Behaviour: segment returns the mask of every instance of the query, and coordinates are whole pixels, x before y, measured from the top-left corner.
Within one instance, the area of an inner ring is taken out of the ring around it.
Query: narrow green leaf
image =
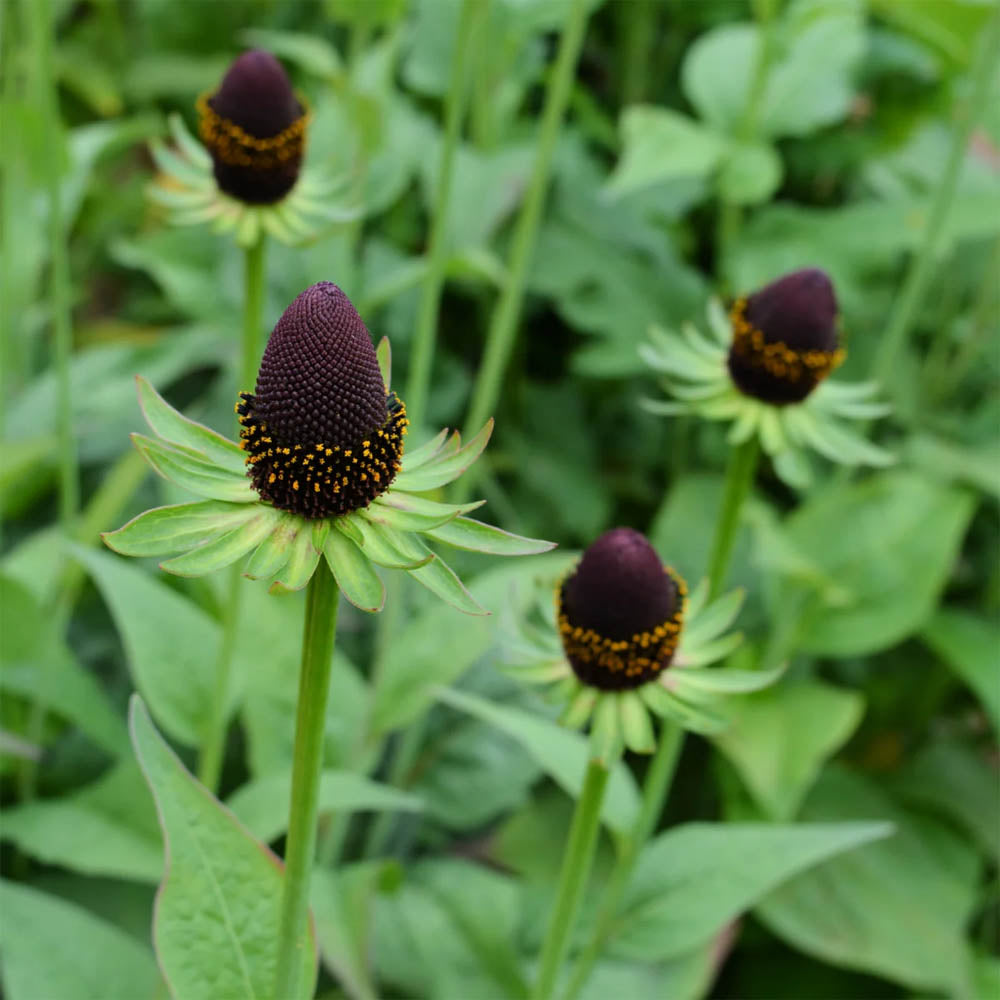
[[[591,751],[594,758],[600,761],[607,767],[614,765],[620,758],[623,745],[623,737],[619,706],[620,697],[617,693],[603,692],[597,700],[591,725],[590,740]]]
[[[380,520],[402,531],[426,531],[439,526],[456,517],[470,512],[483,505],[486,501],[479,501],[458,505],[450,505],[390,489],[387,493],[375,499],[362,515],[369,519]]]
[[[658,682],[652,682],[644,685],[638,689],[638,693],[647,706],[658,715],[672,719],[684,728],[691,731],[705,734],[716,733],[727,728],[729,721],[704,706],[693,704],[674,695]]]
[[[424,809],[420,798],[352,772],[329,770],[321,774],[319,794],[319,816],[325,816],[333,812],[347,813],[364,810],[387,810],[415,812]],[[276,840],[286,832],[291,791],[291,771],[271,774],[244,784],[229,799],[226,804],[254,836],[266,843]]]
[[[6,1000],[40,1000],[44,998],[99,998],[103,1000],[134,1000],[155,996],[160,979],[152,951],[120,928],[101,919],[88,910],[27,885],[0,880],[0,910],[3,914],[3,993]]]
[[[209,428],[184,416],[172,407],[160,396],[149,382],[141,376],[137,376],[136,381],[141,409],[148,424],[155,434],[165,441],[188,448],[202,455],[206,460],[222,465],[227,469],[241,476],[245,475],[245,463],[246,455],[236,443],[228,440]]]
[[[445,602],[463,613],[474,615],[487,615],[491,613],[480,606],[472,597],[454,572],[439,556],[435,555],[433,559],[422,566],[407,571],[410,576]]]
[[[171,135],[185,156],[198,166],[207,171],[213,167],[211,157],[203,145],[194,138],[187,128],[181,115],[174,111],[168,117],[168,125]]]
[[[555,547],[556,543],[523,537],[473,519],[462,517],[456,518],[426,532],[430,537],[456,548],[504,556],[519,556],[537,554],[549,551]]]
[[[307,585],[315,570],[320,557],[320,552],[315,546],[312,532],[306,529],[300,531],[290,544],[288,560],[279,574],[272,589],[276,591],[293,591],[301,589]]]
[[[155,440],[139,434],[131,434],[133,443],[147,461],[160,475],[181,487],[206,498],[241,503],[251,503],[260,499],[244,476],[232,474],[177,450],[166,447]]]
[[[264,1000],[273,996],[284,874],[282,863],[261,844],[191,776],[154,727],[141,700],[134,695],[130,708],[130,726],[135,752],[157,804],[169,864],[157,898],[153,934],[159,961],[172,995],[190,1000],[219,1000],[220,996]],[[302,999],[312,996],[317,970],[316,942],[302,954]]]
[[[352,541],[359,546],[363,544],[363,535],[360,526],[358,522],[363,519],[359,511],[354,511],[349,514],[334,518],[332,522],[333,526],[333,530],[339,530],[344,534]]]
[[[402,471],[412,471],[421,467],[435,458],[441,450],[448,436],[448,430],[443,428],[434,438],[412,451],[404,450],[402,465]]]
[[[281,512],[280,518],[270,533],[260,544],[251,557],[243,574],[252,579],[265,579],[276,575],[286,564],[290,557],[292,544],[298,534],[302,522],[300,518],[287,512]]]
[[[493,421],[491,417],[481,430],[465,445],[453,454],[445,457],[440,456],[419,468],[400,472],[397,476],[395,482],[397,489],[419,493],[438,488],[451,482],[476,461],[486,446],[493,431]]]
[[[576,693],[572,696],[560,718],[560,723],[571,729],[580,729],[588,722],[595,706],[597,697],[596,689],[580,685]]]
[[[232,564],[258,546],[274,529],[279,519],[280,512],[264,505],[257,505],[255,517],[223,535],[205,543],[181,555],[160,564],[162,569],[175,575],[196,577],[204,575]]]
[[[739,632],[734,632],[720,638],[698,645],[686,643],[683,634],[677,656],[677,665],[685,667],[699,667],[723,659],[740,646],[743,640],[743,635]]]
[[[376,351],[376,356],[385,386],[387,393],[391,388],[392,360],[390,340],[386,337],[382,337],[377,346]]]
[[[372,567],[371,562],[356,544],[339,531],[331,531],[324,548],[324,555],[340,589],[346,598],[360,610],[372,612],[380,611],[384,603],[385,595],[384,585]]]
[[[434,558],[434,554],[422,546],[407,546],[408,551],[396,543],[397,537],[406,537],[385,524],[360,518],[355,523],[361,537],[364,554],[378,565],[392,569],[414,569],[426,564]]]
[[[135,517],[120,529],[102,533],[102,538],[107,546],[120,554],[132,556],[161,556],[184,551],[203,541],[207,541],[238,526],[256,516],[253,506],[209,500],[151,509]]]
[[[740,587],[714,602],[703,610],[692,613],[689,603],[688,618],[682,632],[682,643],[689,643],[693,646],[700,645],[717,637],[736,619],[745,596],[745,591]]]
[[[638,694],[631,690],[619,695],[620,724],[626,747],[637,753],[651,753],[655,748],[655,739],[651,722],[645,705]]]
[[[495,726],[515,739],[562,789],[575,798],[579,797],[590,753],[586,738],[548,720],[509,705],[503,705],[475,696],[468,692],[447,688],[437,688],[436,693],[438,700]],[[634,779],[622,762],[612,768],[601,811],[602,822],[615,832],[626,833],[632,829],[639,807],[639,797]]]
[[[703,691],[726,693],[742,693],[761,690],[775,683],[785,671],[786,665],[769,670],[748,670],[717,668],[713,669],[677,667],[671,672],[671,678],[682,692],[687,687]]]

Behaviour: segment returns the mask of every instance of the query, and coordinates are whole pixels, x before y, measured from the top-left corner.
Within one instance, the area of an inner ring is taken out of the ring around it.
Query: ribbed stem
[[[942,235],[953,203],[962,164],[965,158],[971,132],[984,113],[990,96],[1000,48],[1000,9],[995,9],[990,21],[982,32],[980,47],[972,76],[973,93],[967,115],[956,126],[947,162],[932,203],[923,244],[911,263],[873,362],[872,377],[886,383],[908,336],[917,311],[926,293],[935,268]]]
[[[657,748],[646,774],[640,811],[634,828],[628,837],[616,862],[605,890],[594,931],[586,947],[578,959],[571,979],[563,995],[563,1000],[574,1000],[584,986],[607,941],[640,852],[655,829],[667,799],[683,742],[684,730],[674,722],[663,719]]]
[[[725,585],[743,503],[750,489],[759,456],[759,444],[756,435],[752,435],[749,439],[731,450],[727,469],[722,506],[716,525],[708,572],[711,600],[720,595]]]
[[[444,132],[427,254],[428,272],[423,285],[406,394],[407,416],[417,425],[426,420],[426,405],[435,348],[438,313],[448,251],[445,238],[454,161],[466,104],[468,58],[471,53],[471,42],[477,9],[482,9],[482,0],[463,0],[445,104]]]
[[[262,315],[266,285],[265,270],[266,236],[262,233],[257,242],[245,250],[245,279],[243,325],[241,349],[240,390],[253,392],[261,357]]]
[[[563,860],[556,897],[541,954],[538,979],[532,995],[533,1000],[552,1000],[559,971],[565,958],[592,866],[599,824],[601,806],[609,772],[602,762],[593,759],[588,766],[583,788],[575,809],[567,848]]]
[[[284,890],[278,948],[278,961],[274,997],[293,1000],[302,994],[303,955],[310,945],[309,924],[309,888],[317,836],[318,796],[323,753],[324,733],[337,619],[339,591],[327,564],[321,560],[307,588],[306,607],[296,723],[290,813],[286,844]]]
[[[568,100],[587,22],[588,6],[586,0],[572,0],[564,24],[557,57],[548,85],[533,169],[526,195],[517,222],[509,258],[507,279],[491,319],[484,355],[472,396],[465,429],[467,437],[480,429],[495,406],[512,349],[522,304],[527,270],[531,260],[550,178],[553,154]],[[467,474],[459,484],[459,490],[466,489],[471,477]]]

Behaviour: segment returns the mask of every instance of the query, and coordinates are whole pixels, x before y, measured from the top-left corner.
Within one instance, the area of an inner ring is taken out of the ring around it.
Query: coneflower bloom
[[[712,703],[720,694],[756,690],[771,684],[781,672],[705,668],[733,652],[743,639],[739,633],[723,634],[739,612],[743,593],[736,591],[706,606],[707,586],[702,585],[689,597],[685,581],[661,560],[646,538],[630,528],[616,528],[600,536],[584,553],[577,565],[555,586],[554,628],[521,628],[505,655],[513,675],[532,683],[555,684],[554,697],[566,703],[561,722],[576,729],[590,722],[593,753],[606,761],[614,758],[623,745],[637,752],[652,752],[655,739],[648,712],[668,718],[693,731],[710,732],[725,727],[726,719]]]
[[[180,575],[199,576],[247,558],[245,576],[272,580],[278,589],[298,589],[306,585],[321,558],[326,558],[344,596],[363,610],[380,610],[385,590],[372,565],[403,570],[444,600],[468,614],[485,614],[440,556],[425,545],[425,540],[498,555],[534,554],[552,549],[552,543],[522,538],[464,516],[483,502],[448,505],[421,495],[454,481],[483,451],[492,431],[492,420],[463,447],[457,431],[449,438],[446,431],[412,452],[403,453],[408,425],[404,403],[391,391],[388,343],[383,341],[377,354],[367,329],[346,295],[336,286],[325,281],[303,291],[286,310],[273,331],[262,360],[254,392],[241,392],[236,408],[242,430],[239,446],[172,409],[143,378],[138,379],[140,403],[155,437],[132,435],[136,446],[157,472],[205,500],[147,511],[103,539],[112,549],[131,556],[172,555],[161,568]]]
[[[274,56],[260,49],[243,53],[231,65],[217,90],[198,97],[199,133],[204,146],[191,136],[179,115],[170,115],[169,123],[175,149],[169,149],[157,140],[150,147],[160,175],[150,189],[150,197],[168,210],[169,222],[179,225],[212,222],[218,231],[233,231],[240,246],[252,246],[264,231],[289,245],[318,237],[323,222],[341,222],[357,216],[357,212],[334,204],[331,199],[345,184],[320,169],[303,169],[310,115],[304,99],[295,93],[283,68]]]
[[[709,302],[707,337],[688,324],[678,335],[654,326],[639,353],[650,366],[663,375],[670,401],[645,401],[646,408],[660,414],[689,413],[710,419],[731,420],[730,444],[741,444],[756,434],[780,476],[792,486],[805,487],[811,478],[806,452],[811,448],[836,463],[884,466],[893,463],[893,456],[846,428],[844,420],[880,418],[890,410],[886,404],[876,401],[876,383],[843,384],[826,378],[846,357],[837,328],[837,305],[833,286],[824,271],[806,268],[789,274],[736,301],[727,317],[717,302]]]

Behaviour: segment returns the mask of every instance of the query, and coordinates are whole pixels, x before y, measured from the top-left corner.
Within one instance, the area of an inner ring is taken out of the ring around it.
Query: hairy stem
[[[575,1000],[584,986],[612,931],[616,917],[640,852],[655,829],[667,799],[683,741],[684,732],[674,721],[662,720],[657,749],[650,763],[644,782],[641,807],[634,828],[627,838],[617,859],[603,896],[594,931],[578,960],[562,1000]]]
[[[324,730],[336,629],[339,591],[329,568],[322,559],[308,584],[296,723],[290,813],[285,855],[285,879],[278,947],[278,962],[274,996],[291,1000],[302,995],[303,956],[309,946],[309,888],[317,837],[318,794],[322,764]]]
[[[445,124],[433,213],[427,251],[428,269],[422,290],[406,395],[407,414],[416,426],[426,419],[426,406],[435,347],[437,320],[447,258],[445,235],[451,189],[454,160],[466,104],[467,88],[467,67],[477,10],[482,7],[482,0],[463,0],[445,104]]]
[[[495,406],[512,349],[523,300],[527,271],[530,264],[550,178],[553,154],[567,104],[587,21],[587,0],[572,0],[562,32],[556,61],[548,85],[532,173],[513,237],[506,282],[491,318],[484,355],[473,392],[466,424],[466,436],[473,434],[483,425]],[[459,490],[468,489],[472,478],[467,474],[460,483]]]
[[[592,866],[599,824],[601,806],[609,772],[603,763],[593,759],[588,766],[583,788],[575,809],[566,851],[563,860],[556,897],[541,954],[538,979],[532,994],[533,1000],[552,1000],[558,975],[568,950],[572,933]]]
[[[709,601],[720,595],[725,585],[743,504],[751,486],[759,457],[759,444],[756,436],[752,435],[748,440],[732,449],[727,469],[722,506],[717,522],[712,546],[708,572],[710,593]]]
[[[926,294],[937,263],[938,252],[957,189],[958,180],[972,130],[987,108],[997,63],[997,52],[1000,45],[1000,10],[996,10],[982,34],[978,56],[972,75],[972,95],[966,115],[956,126],[945,168],[932,202],[925,236],[919,251],[912,259],[901,290],[873,361],[872,377],[886,383],[906,342],[918,309]]]

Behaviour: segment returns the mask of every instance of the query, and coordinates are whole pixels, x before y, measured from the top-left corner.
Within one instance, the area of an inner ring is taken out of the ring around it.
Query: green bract
[[[172,409],[146,380],[137,376],[140,405],[154,436],[132,435],[137,449],[159,474],[204,500],[145,511],[120,529],[102,535],[107,545],[124,556],[170,556],[160,567],[179,576],[202,576],[246,558],[244,576],[272,581],[272,591],[298,590],[307,584],[321,557],[326,559],[343,595],[359,609],[375,612],[383,607],[385,588],[374,566],[403,571],[447,603],[468,614],[486,614],[442,557],[427,546],[425,539],[457,548],[508,556],[536,554],[553,549],[553,543],[521,537],[464,516],[485,503],[447,504],[419,495],[453,481],[480,456],[491,436],[492,420],[464,446],[458,432],[441,431],[435,438],[403,456],[402,468],[389,489],[365,507],[343,515],[314,521],[274,507],[258,498],[245,473],[245,454],[239,446]],[[389,354],[385,340],[377,352],[388,389]]]
[[[638,348],[641,356],[648,365],[664,376],[663,383],[672,400],[643,400],[643,406],[651,412],[663,415],[691,414],[708,419],[733,421],[728,440],[733,446],[745,442],[756,433],[765,452],[772,458],[776,473],[790,485],[803,489],[812,479],[807,453],[811,448],[831,461],[846,465],[889,466],[896,458],[847,428],[844,420],[871,420],[888,414],[889,406],[874,399],[879,387],[873,382],[846,384],[825,378],[801,403],[775,405],[742,393],[734,383],[726,365],[733,330],[719,301],[711,300],[707,312],[707,336],[688,323],[678,333],[653,326],[649,341]]]
[[[739,612],[745,594],[739,589],[708,603],[708,583],[704,580],[686,600],[678,647],[669,666],[655,678],[631,690],[604,690],[581,683],[565,656],[547,595],[542,610],[551,627],[544,629],[520,626],[504,654],[510,674],[530,684],[550,685],[551,698],[565,705],[559,721],[571,728],[581,728],[590,723],[591,749],[595,757],[610,765],[625,747],[637,753],[652,753],[656,746],[650,711],[691,731],[708,734],[722,730],[728,723],[721,699],[728,695],[760,690],[773,684],[783,672],[784,665],[770,670],[743,670],[710,666],[730,655],[742,642],[741,632],[724,634]]]
[[[149,197],[167,210],[168,221],[174,225],[191,225],[211,223],[215,232],[233,232],[237,243],[243,247],[253,247],[264,232],[286,244],[295,245],[318,239],[325,225],[340,223],[356,218],[360,211],[355,207],[338,206],[332,199],[345,186],[344,179],[333,176],[319,168],[305,166],[293,187],[282,200],[268,204],[250,204],[230,196],[220,189],[214,176],[211,156],[187,129],[180,115],[174,113],[169,116],[169,128],[177,149],[170,149],[158,139],[151,142],[150,151],[161,175],[148,189]]]

